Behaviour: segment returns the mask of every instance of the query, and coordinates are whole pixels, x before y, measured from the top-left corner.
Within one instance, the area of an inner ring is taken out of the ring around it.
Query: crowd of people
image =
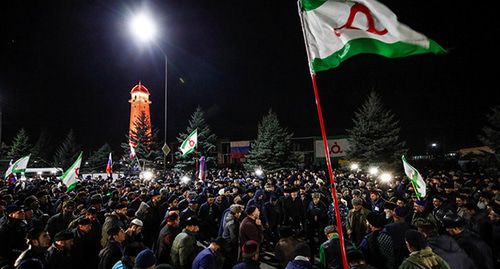
[[[285,170],[260,176],[242,171],[222,169],[211,171],[205,180],[180,181],[181,174],[173,172],[164,177],[147,180],[135,178],[122,178],[115,180],[100,178],[87,178],[79,181],[76,188],[70,191],[56,178],[36,178],[0,186],[0,268],[93,269],[144,268],[205,269],[228,268],[259,268],[265,254],[272,258],[264,261],[277,268],[343,268],[343,263],[339,232],[342,231],[347,260],[350,268],[406,269],[419,268],[500,268],[500,177],[493,177],[478,173],[465,173],[458,171],[426,171],[427,194],[423,199],[417,198],[410,182],[404,177],[397,177],[388,182],[381,182],[375,177],[358,172],[336,171],[336,186],[341,227],[338,226],[328,176],[322,170]]]

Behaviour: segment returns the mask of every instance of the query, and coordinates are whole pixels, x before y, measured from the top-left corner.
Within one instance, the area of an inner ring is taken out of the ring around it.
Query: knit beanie
[[[134,268],[140,269],[144,268],[148,268],[155,265],[156,263],[156,258],[153,252],[149,249],[145,249],[138,254],[135,259],[135,266]]]

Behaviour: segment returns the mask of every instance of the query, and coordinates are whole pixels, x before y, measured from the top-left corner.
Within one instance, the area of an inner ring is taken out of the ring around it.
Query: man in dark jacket
[[[313,267],[312,263],[310,262],[309,258],[311,255],[311,251],[309,246],[306,242],[302,242],[298,244],[297,245],[294,250],[294,260],[290,261],[287,265],[285,269],[312,269]]]
[[[166,225],[160,230],[157,242],[155,245],[155,254],[157,258],[159,264],[164,263],[170,264],[170,251],[175,238],[180,232],[179,227],[180,220],[178,214],[172,211],[166,219]]]
[[[57,233],[54,238],[54,242],[48,250],[47,263],[46,269],[66,269],[74,268],[73,260],[71,254],[71,249],[73,245],[73,233],[66,230],[64,230]]]
[[[24,211],[22,207],[13,204],[6,207],[5,212],[5,221],[0,226],[0,265],[12,265],[20,253],[26,249],[27,247],[25,240],[26,235],[27,231],[26,230],[27,228],[24,221],[25,217]]]
[[[111,269],[117,261],[118,262],[122,258],[123,254],[123,250],[122,243],[125,239],[125,234],[124,230],[117,226],[108,229],[108,238],[106,247],[101,250],[99,254],[100,261],[99,262],[98,269]]]
[[[225,240],[221,236],[211,241],[210,245],[199,253],[195,258],[192,264],[191,269],[214,269],[221,267],[217,265],[218,255],[221,250],[225,245]]]
[[[228,268],[232,268],[236,264],[238,256],[238,252],[239,244],[238,245],[239,228],[240,224],[239,219],[241,215],[242,210],[242,206],[234,204],[229,207],[229,212],[226,217],[225,224],[223,231],[222,237],[226,240],[224,251],[224,255],[226,258],[224,266]]]
[[[392,217],[393,222],[386,225],[385,226],[383,231],[391,237],[393,241],[393,246],[395,258],[395,264],[397,265],[401,264],[404,259],[408,257],[409,253],[404,240],[404,236],[407,230],[416,228],[411,226],[406,222],[405,223],[406,212],[403,208],[397,207],[393,211],[394,213]]]
[[[258,208],[254,206],[251,206],[246,209],[247,218],[246,216],[241,223],[239,231],[239,243],[240,249],[246,241],[251,240],[255,240],[259,245],[259,249],[262,242],[263,238],[262,230],[263,232],[262,224],[259,218],[260,213]],[[241,258],[241,250],[239,256]]]
[[[37,227],[30,230],[27,235],[28,243],[28,249],[21,253],[21,254],[13,265],[17,267],[21,263],[26,260],[32,259],[36,259],[40,261],[44,267],[47,263],[47,254],[48,254],[47,250],[50,245],[50,237],[46,231],[43,228]]]
[[[320,245],[320,262],[321,268],[337,269],[342,267],[342,256],[340,246],[340,242],[337,231],[336,226],[330,225],[324,228],[324,233],[328,240]],[[345,245],[346,249],[350,246],[352,249],[352,243],[348,241],[345,241]]]
[[[384,224],[385,220],[384,217],[377,213],[370,212],[367,217],[368,226],[371,232],[364,238],[359,247],[365,255],[368,263],[373,266],[379,268],[383,268],[390,269],[395,268],[394,258],[394,254],[392,238],[383,231]]]
[[[52,238],[54,238],[56,233],[67,229],[69,225],[72,221],[74,218],[73,213],[75,209],[75,205],[74,201],[70,200],[66,200],[63,204],[61,213],[56,214],[49,219],[47,223],[46,229],[51,237]]]
[[[92,228],[92,221],[86,218],[82,218],[78,220],[78,224],[76,228],[72,230],[73,235],[74,239],[74,243],[71,250],[71,255],[73,259],[76,268],[82,268],[80,269],[88,268],[89,262],[95,260],[94,256],[96,251],[95,246],[96,246],[89,234]]]
[[[234,266],[233,269],[259,269],[260,267],[259,256],[259,245],[256,241],[250,240],[246,242],[245,243],[241,249],[242,257],[242,262],[239,263]]]
[[[109,237],[108,230],[114,227],[118,227],[124,230],[128,227],[127,206],[123,204],[119,203],[120,204],[113,204],[112,206],[113,212],[109,214],[106,214],[106,218],[104,223],[102,227],[101,238],[101,246],[104,247],[107,245],[107,241]]]
[[[221,212],[219,206],[214,203],[215,198],[212,194],[208,193],[207,196],[207,201],[201,205],[200,210],[199,208],[198,216],[200,220],[201,226],[200,234],[202,235],[202,239],[210,240],[210,239],[215,237],[217,231],[219,220],[221,216]]]

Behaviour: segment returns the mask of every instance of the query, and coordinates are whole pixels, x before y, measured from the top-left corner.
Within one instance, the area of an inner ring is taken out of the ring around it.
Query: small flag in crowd
[[[11,184],[16,182],[17,181],[16,174],[25,172],[30,158],[30,154],[19,159],[13,163],[12,164],[12,159],[7,170],[5,173],[4,177],[9,179],[9,181]]]
[[[130,153],[129,155],[130,159],[135,159],[136,155],[136,153],[134,148],[131,143],[130,145],[129,143],[130,147]]]
[[[206,160],[205,156],[201,156],[200,161],[199,159],[199,164],[198,179],[204,181],[206,178]]]
[[[337,67],[342,62],[353,56],[365,53],[376,54],[390,58],[395,58],[426,53],[432,53],[436,54],[445,53],[444,49],[437,43],[424,35],[399,22],[396,15],[384,5],[374,0],[357,0],[353,1],[335,0],[300,0],[301,8],[301,17],[311,71],[316,72]]]
[[[185,156],[190,153],[194,151],[196,147],[198,142],[197,139],[197,129],[195,129],[183,142],[180,147],[181,153],[182,151],[182,156]]]
[[[63,175],[61,177],[62,182],[67,188],[66,192],[68,192],[75,188],[77,184],[78,180],[78,177],[81,163],[83,152],[81,152],[78,157],[77,159],[69,169],[65,171]]]
[[[405,173],[407,176],[411,181],[416,193],[417,198],[424,198],[426,195],[426,184],[421,175],[414,167],[409,164],[403,154],[402,159]]]
[[[107,172],[108,176],[111,176],[112,175],[112,154],[110,151],[109,155],[106,168],[106,174]]]

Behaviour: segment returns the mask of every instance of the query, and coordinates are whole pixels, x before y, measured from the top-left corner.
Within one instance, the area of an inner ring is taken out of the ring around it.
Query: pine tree
[[[62,143],[56,151],[54,158],[54,166],[61,168],[64,170],[69,168],[77,158],[81,151],[81,146],[77,144],[75,136],[73,130],[70,130]]]
[[[402,155],[406,153],[405,142],[400,141],[399,134],[400,130],[399,123],[392,112],[384,108],[381,97],[373,90],[360,109],[355,114],[353,121],[354,125],[352,129],[347,130],[349,135],[350,149],[346,152],[349,160],[359,162],[366,165],[368,164],[377,165],[381,167],[387,167],[396,168],[400,166],[400,159]]]
[[[479,159],[482,166],[491,173],[497,173],[500,169],[500,105],[491,109],[491,113],[487,115],[487,125],[482,128],[482,134],[478,137],[481,142],[492,149],[495,152],[491,154],[485,152],[485,156]]]
[[[15,138],[14,138],[7,155],[8,158],[13,160],[14,161],[22,157],[30,154],[31,152],[32,147],[30,143],[29,142],[29,138],[24,128],[23,128],[18,131],[18,132]]]
[[[159,145],[158,138],[158,130],[153,128],[150,123],[149,119],[143,111],[136,119],[134,123],[135,130],[125,136],[126,142],[121,144],[124,154],[121,159],[125,167],[134,168],[129,171],[134,173],[139,172],[140,168],[136,166],[138,165],[138,159],[141,167],[145,167],[158,169],[161,165],[163,154]],[[129,142],[133,145],[136,153],[136,159],[130,159],[130,146]]]
[[[216,165],[216,135],[212,133],[208,125],[205,120],[205,114],[201,107],[198,106],[196,110],[192,115],[185,133],[181,133],[177,138],[179,145],[187,138],[189,134],[196,129],[198,134],[198,157],[205,156],[206,158],[206,162],[208,167]],[[183,156],[180,150],[175,153],[175,156],[177,161],[175,168],[186,170],[186,169],[190,169],[195,170],[196,154],[194,153],[190,154],[186,156]]]
[[[32,152],[31,160],[34,160],[31,162],[33,167],[45,167],[48,165],[49,161],[48,161],[51,155],[51,152],[53,152],[53,148],[51,142],[51,138],[49,133],[46,129],[42,129],[38,139],[33,147]]]
[[[269,112],[258,125],[258,131],[257,138],[251,146],[251,150],[246,160],[245,169],[252,170],[258,167],[271,171],[277,169],[291,167],[293,162],[291,147],[291,139],[293,134],[288,132],[286,129],[280,126],[277,115],[269,109]]]
[[[90,155],[86,162],[87,164],[83,167],[90,172],[97,173],[104,173],[107,163],[110,151],[111,152],[112,152],[111,148],[109,144],[105,143],[104,145],[100,147],[97,151]]]

